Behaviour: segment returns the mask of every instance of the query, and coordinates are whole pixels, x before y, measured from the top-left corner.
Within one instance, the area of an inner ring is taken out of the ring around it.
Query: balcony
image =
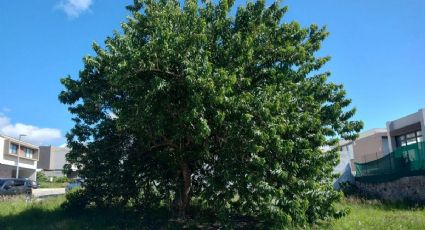
[[[39,159],[39,149],[35,146],[30,145],[25,143],[21,143],[20,146],[17,142],[11,141],[6,143],[5,148],[5,152],[8,156],[12,156],[17,157],[17,156],[19,152],[19,158],[21,159],[25,159],[34,161],[38,161]]]

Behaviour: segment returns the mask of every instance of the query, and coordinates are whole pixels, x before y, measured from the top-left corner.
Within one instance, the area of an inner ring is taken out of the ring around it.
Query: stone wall
[[[413,176],[409,177],[405,177],[392,181],[380,183],[369,183],[355,181],[355,185],[363,196],[374,197],[387,201],[395,202],[396,201],[410,201],[425,204],[425,176]]]

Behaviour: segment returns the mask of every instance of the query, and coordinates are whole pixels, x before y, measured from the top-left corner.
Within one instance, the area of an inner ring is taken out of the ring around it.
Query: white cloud
[[[52,141],[58,140],[62,138],[61,132],[59,129],[47,128],[40,128],[36,126],[19,123],[15,124],[11,123],[10,119],[4,115],[0,114],[0,133],[16,138],[21,134],[25,134],[28,135],[24,137],[24,141],[27,141],[34,144],[40,145],[44,144],[44,145],[48,144]]]
[[[88,10],[90,10],[89,9],[93,2],[93,0],[61,0],[61,1],[58,6],[58,8],[62,10],[66,13],[69,18],[75,18],[79,17],[80,14]]]

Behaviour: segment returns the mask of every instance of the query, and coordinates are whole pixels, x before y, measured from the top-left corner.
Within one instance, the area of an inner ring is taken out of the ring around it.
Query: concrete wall
[[[371,135],[359,139],[354,142],[354,158],[355,162],[362,163],[378,159],[386,154],[389,152],[385,152],[385,149],[383,145],[383,137],[386,137],[387,133],[385,132],[378,132]]]
[[[334,168],[334,173],[336,173],[343,174],[346,170],[347,165],[350,165],[351,161],[352,158],[353,160],[353,143],[351,142],[343,142],[345,143],[340,143],[340,154],[339,152],[340,157],[340,161],[338,165]]]
[[[67,176],[62,173],[62,170],[44,170],[43,173],[48,177],[60,177]]]
[[[66,155],[70,150],[70,149],[62,147],[52,147],[52,156],[53,161],[51,165],[52,167],[52,169],[58,170],[62,170],[64,165],[66,164]]]
[[[404,177],[393,181],[382,183],[375,183],[355,182],[356,187],[358,188],[362,195],[366,196],[379,198],[379,199],[392,202],[399,201],[404,201],[406,200],[415,202],[425,204],[425,176],[413,176],[411,177]]]
[[[50,170],[62,170],[64,165],[65,163],[66,165],[66,155],[70,150],[70,149],[63,147],[44,146],[40,146],[40,158],[38,166],[39,169]]]
[[[51,167],[50,163],[51,161],[51,146],[40,146],[40,156],[39,160],[38,165],[37,167],[40,169],[50,169]]]

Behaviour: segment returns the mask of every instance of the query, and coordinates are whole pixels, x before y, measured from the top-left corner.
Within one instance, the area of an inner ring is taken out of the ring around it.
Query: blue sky
[[[73,125],[66,107],[57,100],[58,93],[63,89],[59,82],[60,77],[68,75],[76,77],[82,66],[82,56],[92,53],[90,44],[94,41],[100,43],[117,28],[128,13],[124,7],[133,1],[99,0],[33,0],[31,1],[0,1],[0,132],[14,136],[23,133],[28,134],[27,140],[37,144],[58,145],[65,143],[64,135]],[[318,55],[330,55],[333,59],[322,69],[332,71],[331,81],[344,84],[352,103],[358,110],[356,118],[365,121],[365,129],[385,126],[385,122],[412,113],[425,106],[425,0],[395,0],[377,1],[355,0],[287,0],[282,3],[290,7],[284,21],[298,20],[303,26],[313,23],[326,26],[331,33]],[[237,1],[238,6],[246,1]]]

